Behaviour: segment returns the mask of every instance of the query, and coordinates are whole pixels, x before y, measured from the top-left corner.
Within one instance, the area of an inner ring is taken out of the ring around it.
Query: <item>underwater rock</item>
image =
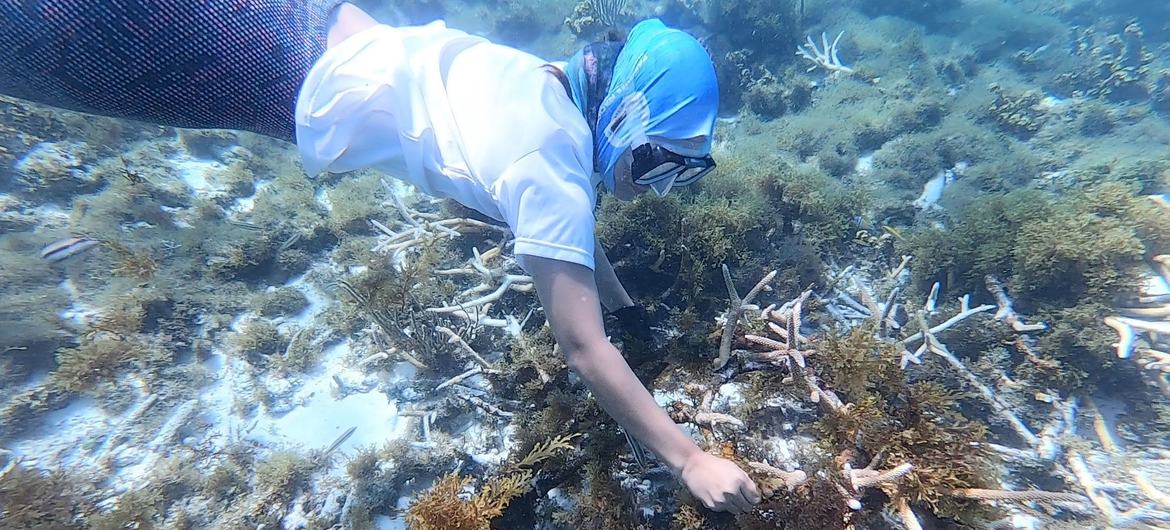
[[[292,316],[301,312],[310,302],[302,291],[294,287],[272,288],[257,296],[253,303],[254,308],[264,317]]]
[[[1098,97],[1117,102],[1131,102],[1143,100],[1148,96],[1150,87],[1147,82],[1154,56],[1144,44],[1144,33],[1136,21],[1127,25],[1121,33],[1104,35],[1093,28],[1082,28],[1074,41],[1073,55],[1077,60],[1075,69],[1058,75],[1054,81],[1057,86],[1076,96]]]
[[[711,2],[711,19],[707,22],[718,33],[727,38],[733,47],[751,50],[767,63],[781,57],[788,61],[792,51],[802,39],[797,22],[797,13],[798,3],[794,0],[722,0],[718,2]]]
[[[1086,136],[1101,136],[1107,134],[1113,130],[1115,126],[1115,119],[1109,108],[1103,105],[1088,105],[1081,114],[1078,125],[1078,129],[1080,133]]]
[[[1150,101],[1154,110],[1165,115],[1170,116],[1170,70],[1162,70],[1152,84]]]
[[[1044,112],[1041,105],[1042,99],[1040,92],[1032,90],[1027,91],[1021,94],[1014,94],[1006,92],[997,84],[993,84],[990,88],[991,92],[995,95],[995,99],[986,111],[989,118],[1000,125],[1002,129],[1022,139],[1029,138],[1040,130],[1044,124]]]
[[[11,190],[39,203],[62,201],[67,202],[73,195],[91,193],[99,189],[102,183],[88,168],[89,147],[81,143],[69,141],[39,143],[14,164],[18,177]]]
[[[858,7],[862,12],[872,16],[890,15],[897,16],[925,24],[932,24],[937,23],[962,5],[961,0],[857,0]]]

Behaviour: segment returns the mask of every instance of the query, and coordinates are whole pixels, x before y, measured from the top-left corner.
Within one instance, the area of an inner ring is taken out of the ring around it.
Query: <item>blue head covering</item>
[[[649,19],[635,25],[624,44],[609,43],[587,47],[568,61],[566,71],[574,101],[588,121],[594,136],[594,170],[601,174],[603,184],[612,191],[614,187],[614,169],[618,160],[625,151],[654,136],[677,140],[705,136],[707,140],[700,153],[683,153],[688,155],[709,153],[718,104],[718,88],[714,66],[706,50],[694,37],[680,30],[668,28],[659,19]],[[604,77],[610,73],[607,62],[612,64],[612,77]]]

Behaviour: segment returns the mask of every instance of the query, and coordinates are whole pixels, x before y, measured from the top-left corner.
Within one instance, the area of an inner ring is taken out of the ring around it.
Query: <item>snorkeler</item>
[[[672,187],[694,183],[715,167],[710,153],[718,96],[714,67],[704,48],[692,36],[651,19],[634,26],[626,41],[591,44],[562,65],[550,65],[530,54],[433,23],[418,27],[383,26],[354,5],[333,0],[179,1],[154,0],[118,3],[101,0],[0,1],[0,93],[68,109],[180,127],[243,129],[297,143],[308,175],[368,168],[386,171],[433,195],[447,197],[508,224],[514,234],[516,258],[532,277],[547,318],[571,368],[581,377],[603,408],[632,436],[653,451],[706,507],[741,514],[761,499],[753,481],[735,464],[702,451],[669,419],[605,335],[601,307],[630,314],[634,306],[595,239],[593,209],[599,183],[624,200],[650,190],[664,196]]]

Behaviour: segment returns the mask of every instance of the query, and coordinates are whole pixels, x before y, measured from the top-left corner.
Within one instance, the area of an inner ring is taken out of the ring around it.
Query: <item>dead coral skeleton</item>
[[[827,34],[822,31],[820,48],[810,36],[806,36],[806,42],[797,48],[796,55],[814,64],[807,69],[811,72],[819,67],[827,70],[832,73],[840,72],[844,74],[851,74],[855,71],[841,62],[838,56],[838,44],[844,32],[842,30],[830,44],[827,38]]]
[[[1088,399],[1085,406],[1092,413],[1096,435],[1103,449],[1099,452],[1080,448],[1069,450],[1066,456],[1067,468],[1057,470],[1082,488],[1094,507],[1110,528],[1142,527],[1170,522],[1170,475],[1170,451],[1123,448],[1113,430],[1092,401]],[[1070,423],[1068,434],[1075,434],[1076,423],[1075,418]],[[1075,415],[1077,408],[1073,406],[1069,414]]]
[[[1137,298],[1136,303],[1128,307],[1119,308],[1119,314],[1106,317],[1103,322],[1118,333],[1118,340],[1115,344],[1117,357],[1124,359],[1134,359],[1164,395],[1170,396],[1170,293],[1145,293]],[[1165,285],[1170,283],[1170,255],[1159,255],[1154,257],[1158,277],[1152,283]]]
[[[1103,451],[1090,451],[1083,448],[1083,441],[1070,446],[1067,442],[1077,440],[1077,400],[1049,396],[1058,418],[1037,433],[1015,411],[1009,401],[984,382],[942,343],[936,334],[975,314],[988,311],[995,306],[970,307],[968,295],[961,299],[960,312],[941,324],[931,327],[926,323],[926,311],[917,311],[916,318],[921,331],[902,342],[923,341],[913,357],[929,352],[945,360],[977,393],[1030,447],[1022,450],[991,443],[986,445],[1009,461],[1026,460],[1030,466],[1045,462],[1054,473],[1081,487],[1085,494],[1031,490],[1022,491],[969,489],[951,491],[952,496],[987,501],[1009,501],[1024,502],[1039,501],[1058,502],[1074,511],[1101,516],[1108,527],[1119,528],[1170,521],[1170,495],[1164,492],[1169,485],[1165,479],[1150,480],[1143,470],[1161,470],[1157,477],[1169,476],[1170,454],[1152,455],[1148,451],[1132,450],[1121,454],[1120,445],[1089,399],[1089,407],[1096,415],[1094,423]],[[998,301],[997,319],[1006,323],[1022,337],[1026,332],[1040,330],[1042,325],[1024,323],[1023,318],[1013,311],[1011,301],[1002,285],[992,277],[987,277],[988,289]],[[1101,481],[1095,477],[1107,473],[1109,481]],[[1085,510],[1087,499],[1095,510]],[[1064,462],[1057,458],[1063,454]]]
[[[411,250],[440,240],[460,237],[464,231],[495,231],[506,233],[506,229],[477,220],[466,218],[442,218],[439,214],[421,212],[407,206],[393,186],[383,178],[382,185],[391,198],[391,202],[402,218],[402,230],[395,230],[374,219],[368,219],[371,224],[382,236],[372,251],[390,254],[392,263],[401,270],[404,261]]]
[[[509,291],[527,293],[534,289],[533,279],[527,275],[510,273],[509,270],[515,268],[515,259],[502,257],[502,247],[496,247],[481,254],[477,249],[473,249],[474,256],[462,267],[435,271],[436,275],[478,277],[481,283],[463,291],[456,296],[456,300],[470,296],[481,295],[473,299],[460,302],[453,301],[450,305],[426,309],[432,313],[449,314],[465,320],[477,327],[483,326],[501,328],[514,336],[519,334],[523,321],[511,315],[506,315],[502,318],[492,318],[488,316],[491,306]],[[499,256],[499,264],[494,267],[488,265]]]

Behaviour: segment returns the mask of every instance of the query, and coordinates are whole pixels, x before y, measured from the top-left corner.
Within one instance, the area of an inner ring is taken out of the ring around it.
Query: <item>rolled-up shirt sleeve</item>
[[[523,266],[523,256],[534,256],[580,264],[590,269],[594,268],[594,220],[593,207],[595,196],[591,183],[573,156],[559,150],[543,150],[530,153],[512,164],[496,183],[496,195],[506,222],[515,234],[515,253],[520,259]]]

